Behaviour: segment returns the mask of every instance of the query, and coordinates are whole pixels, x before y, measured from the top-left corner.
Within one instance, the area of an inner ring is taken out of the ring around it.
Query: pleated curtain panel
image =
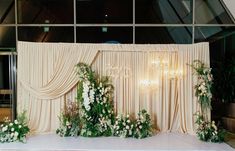
[[[156,127],[161,131],[176,131],[186,133],[194,134],[194,125],[195,119],[193,115],[200,108],[194,93],[194,86],[197,82],[197,78],[193,74],[190,65],[195,60],[200,60],[209,65],[210,61],[209,56],[209,43],[204,43],[192,44],[188,45],[168,44],[161,45],[161,44],[142,45],[136,44],[90,44],[68,43],[46,43],[18,42],[18,59],[17,100],[17,113],[27,110],[27,114],[31,130],[35,133],[47,133],[54,132],[59,125],[58,117],[66,104],[71,101],[76,101],[76,93],[78,78],[75,71],[75,65],[80,62],[90,64],[94,70],[101,75],[109,76],[115,88],[114,97],[114,106],[117,114],[137,114],[139,110],[145,109],[149,112]]]

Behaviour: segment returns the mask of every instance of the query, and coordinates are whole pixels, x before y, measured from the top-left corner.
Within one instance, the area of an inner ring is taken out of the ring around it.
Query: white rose
[[[16,120],[13,121],[15,122],[13,123],[18,124],[18,121]]]

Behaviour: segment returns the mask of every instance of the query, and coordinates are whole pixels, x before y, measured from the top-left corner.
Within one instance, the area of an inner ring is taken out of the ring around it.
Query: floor
[[[8,143],[0,144],[0,150],[6,151],[7,150],[50,150],[50,151],[54,150],[58,151],[59,150],[76,151],[74,150],[81,151],[97,151],[106,150],[104,151],[113,150],[117,151],[120,150],[125,151],[130,150],[145,151],[143,150],[154,151],[152,150],[159,151],[165,151],[169,150],[173,151],[220,151],[224,150],[229,151],[235,151],[235,150],[228,145],[224,143],[207,143],[200,141],[194,136],[185,134],[177,133],[160,133],[154,136],[144,139],[125,138],[111,137],[88,138],[80,137],[76,138],[70,137],[64,138],[60,137],[55,134],[50,134],[38,135],[29,137],[26,144],[20,143]]]

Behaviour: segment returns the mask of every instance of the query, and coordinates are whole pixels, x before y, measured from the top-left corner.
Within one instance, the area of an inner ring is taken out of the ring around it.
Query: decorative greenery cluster
[[[80,132],[80,128],[79,109],[77,102],[69,102],[71,103],[67,105],[64,110],[61,114],[59,118],[60,122],[60,126],[56,131],[56,133],[63,137],[70,136],[78,136]]]
[[[204,63],[198,60],[195,60],[192,65],[191,65],[195,72],[198,78],[198,82],[195,86],[195,90],[196,90],[195,94],[198,98],[200,104],[203,110],[204,109],[211,109],[211,101],[212,95],[211,90],[213,82],[212,81],[213,77],[211,73],[211,68],[207,67]]]
[[[204,120],[202,114],[201,116],[198,112],[198,114],[196,114],[197,118],[196,123],[198,128],[197,129],[196,133],[198,138],[203,141],[214,142],[223,142],[224,140],[225,135],[225,131],[223,130],[218,130],[217,126],[216,126],[214,121],[210,122]]]
[[[79,106],[74,104],[67,108],[65,110],[60,117],[60,127],[56,132],[61,136],[75,136],[79,135],[87,137],[108,136],[115,135],[113,136],[144,138],[152,135],[152,128],[150,117],[144,109],[138,113],[137,119],[133,120],[130,119],[129,115],[125,116],[121,115],[116,117],[115,119],[113,103],[113,92],[114,88],[107,77],[100,77],[93,72],[90,66],[80,62],[77,66],[76,70],[79,77],[78,89],[77,90],[77,98]]]
[[[83,63],[79,63],[77,66],[77,74],[79,75],[78,96],[78,101],[80,105],[81,117],[82,124],[81,135],[84,136],[88,136],[92,137],[99,136],[108,136],[112,135],[112,126],[114,121],[113,102],[112,104],[113,92],[113,87],[108,78],[106,77],[99,78],[92,70],[91,67]]]
[[[125,137],[132,137],[139,138],[139,139],[148,137],[152,135],[152,126],[150,116],[147,112],[146,110],[141,110],[138,114],[137,118],[133,120],[131,120],[129,115],[125,116],[121,115],[117,116],[116,119],[115,123],[113,127],[113,134],[114,136]]]
[[[198,138],[203,141],[218,142],[222,142],[224,139],[224,131],[222,130],[218,130],[216,125],[214,121],[210,122],[208,119],[207,114],[208,109],[211,110],[211,101],[212,95],[211,91],[212,85],[213,84],[212,79],[211,68],[207,67],[204,63],[198,60],[195,60],[191,66],[194,70],[194,71],[198,78],[198,82],[195,86],[195,94],[199,101],[201,109],[201,111],[196,114],[196,122],[198,129],[197,127],[196,133]]]
[[[28,134],[29,130],[29,128],[27,124],[26,111],[22,112],[24,113],[19,114],[17,119],[12,122],[6,118],[4,124],[1,125],[0,130],[0,141],[1,143],[8,142],[13,142],[17,141],[26,143],[26,135]]]
[[[141,110],[138,114],[136,121],[134,123],[134,137],[137,138],[145,138],[151,136],[153,132],[152,127],[150,115],[148,114],[146,110]]]
[[[115,125],[114,123],[113,130],[113,135],[115,136],[124,137],[122,138],[127,137],[132,137],[133,135],[134,126],[134,122],[130,120],[130,119],[129,115],[124,116],[122,115],[118,115],[116,118]]]

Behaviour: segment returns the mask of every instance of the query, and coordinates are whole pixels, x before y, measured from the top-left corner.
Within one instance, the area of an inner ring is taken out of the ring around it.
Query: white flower
[[[11,131],[14,131],[16,129],[12,128],[11,127]]]
[[[8,130],[6,129],[9,127],[6,126],[2,128],[3,133],[4,132]]]
[[[126,117],[129,118],[129,114],[128,113]]]
[[[142,126],[140,124],[139,128],[142,129]]]
[[[127,131],[129,128],[128,124],[126,127]]]
[[[115,123],[117,126],[118,122],[118,121],[116,121]]]
[[[2,127],[5,125],[1,124],[1,128]]]
[[[19,134],[17,131],[15,131],[14,135],[16,138]]]
[[[129,135],[132,135],[132,131],[130,129],[129,131]]]
[[[128,118],[127,123],[130,123],[130,120]]]
[[[123,122],[123,126],[127,125],[125,124],[127,123]]]
[[[106,104],[107,99],[105,96],[103,99],[104,104],[105,102]]]
[[[22,125],[19,125],[18,128],[22,128]]]
[[[15,122],[13,123],[18,124],[18,121],[16,120],[13,121]]]
[[[11,133],[11,137],[15,136],[14,135],[14,133]]]
[[[10,123],[9,126],[13,126],[13,123]]]

